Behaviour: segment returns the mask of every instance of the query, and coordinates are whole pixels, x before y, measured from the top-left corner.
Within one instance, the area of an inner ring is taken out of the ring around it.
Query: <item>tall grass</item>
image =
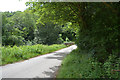
[[[49,45],[51,46],[38,44],[37,45],[25,46],[26,45],[18,47],[17,46],[9,47],[11,46],[6,47],[2,47],[2,64],[0,64],[1,65],[7,64],[15,62],[22,60],[28,59],[36,56],[48,53],[61,49],[66,47],[67,46],[60,44],[62,45],[53,44],[55,45]]]
[[[63,61],[62,65],[57,76],[57,78],[116,78],[120,77],[119,74],[120,73],[112,70],[119,70],[120,68],[119,63],[120,65],[120,58],[116,58],[116,56],[112,55],[110,55],[107,61],[103,64],[99,62],[92,58],[91,54],[82,54],[78,53],[75,51],[74,51],[68,55],[67,56]]]

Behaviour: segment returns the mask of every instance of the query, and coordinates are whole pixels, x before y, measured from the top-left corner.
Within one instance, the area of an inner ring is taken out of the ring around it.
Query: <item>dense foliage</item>
[[[34,19],[33,19],[31,14],[30,13],[18,12],[8,13],[10,12],[4,12],[2,16],[2,21],[3,19],[2,23],[3,21],[2,28],[2,44],[5,45],[13,45],[11,46],[16,45],[22,45],[26,43],[26,41],[31,40],[35,39],[34,38],[34,32],[33,34],[35,27],[35,23]]]
[[[120,51],[118,51],[119,49],[118,45],[119,43],[118,37],[120,36],[118,29],[120,25],[118,21],[119,17],[118,18],[118,13],[119,9],[116,7],[118,7],[118,3],[104,3],[110,6],[112,6],[113,9],[110,8],[102,3],[98,3],[94,4],[95,3],[91,4],[85,4],[87,5],[83,7],[86,7],[85,12],[83,16],[85,20],[84,21],[85,23],[83,27],[80,31],[79,34],[79,38],[77,42],[79,47],[79,51],[82,51],[82,53],[92,53],[94,57],[98,59],[100,62],[104,62],[108,57],[111,53],[112,54],[119,56],[119,53]],[[89,11],[87,10],[92,9],[92,11]],[[87,14],[90,13],[89,15]]]
[[[81,54],[75,51],[74,51],[68,55],[63,61],[62,65],[57,76],[57,78],[78,78],[78,79],[82,78],[82,79],[86,78],[90,79],[93,78],[91,79],[95,78],[93,79],[99,79],[101,80],[101,78],[105,78],[105,80],[107,80],[107,78],[109,78],[108,80],[115,80],[113,79],[117,80],[115,79],[120,78],[119,73],[119,72],[113,70],[119,70],[120,58],[116,58],[118,59],[115,58],[118,56],[112,55],[109,56],[107,61],[104,62],[104,64],[102,64],[96,60],[94,60],[91,56],[93,55],[89,54],[90,55],[86,54]]]
[[[54,44],[58,44],[62,43],[67,40],[65,39],[69,37],[68,41],[73,39],[72,37],[74,37],[68,33],[67,32],[67,31],[71,32],[73,31],[66,30],[63,28],[68,27],[67,25],[63,27],[61,26],[63,25],[59,25],[49,21],[44,24],[37,23],[38,17],[38,15],[37,14],[33,14],[26,10],[27,11],[21,12],[20,11],[14,12],[3,12],[2,15],[2,45],[6,45],[5,46],[9,45],[13,46],[15,45],[19,46],[21,45],[38,44],[47,44],[49,45]],[[67,36],[68,35],[70,36]]]
[[[62,31],[61,27],[57,25],[50,23],[48,23],[44,25],[38,24],[39,25],[36,30],[35,33],[36,34],[35,37],[34,42],[38,43],[51,45],[52,44],[57,44],[58,42],[58,44],[62,43],[62,40],[60,40],[60,36],[59,36]]]

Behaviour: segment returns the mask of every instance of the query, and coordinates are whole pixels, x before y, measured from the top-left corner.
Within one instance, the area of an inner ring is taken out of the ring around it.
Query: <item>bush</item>
[[[120,58],[118,58],[114,55],[110,55],[108,59],[106,60],[104,64],[103,64],[96,60],[92,57],[92,54],[81,54],[75,51],[74,51],[68,55],[63,61],[62,65],[59,72],[57,76],[57,78],[118,78],[119,76],[118,72],[112,71],[115,70],[119,70]]]

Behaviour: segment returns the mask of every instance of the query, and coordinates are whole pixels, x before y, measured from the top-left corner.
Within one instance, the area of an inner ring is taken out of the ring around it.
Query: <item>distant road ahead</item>
[[[77,48],[77,46],[76,45],[72,45],[72,46],[65,48],[55,52],[49,54],[43,55],[33,58],[32,58],[28,60],[22,61],[24,62],[18,62],[13,64],[9,64],[4,66],[2,66],[2,78],[53,78],[54,76],[55,71],[56,71],[61,64],[62,61],[64,57],[72,51],[72,50]]]

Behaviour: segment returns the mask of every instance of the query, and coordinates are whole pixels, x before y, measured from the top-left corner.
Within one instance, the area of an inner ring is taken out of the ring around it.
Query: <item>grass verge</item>
[[[57,76],[57,78],[116,78],[120,77],[119,74],[119,72],[115,72],[111,70],[119,70],[120,59],[119,58],[117,59],[116,60],[114,55],[109,56],[109,59],[103,64],[99,62],[98,62],[92,58],[91,54],[83,54],[77,53],[77,51],[75,50],[73,51],[68,55],[67,56],[63,61],[61,67]]]
[[[0,64],[1,65],[9,64],[10,63],[17,62],[23,60],[24,60],[37,56],[52,52],[53,52],[60,49],[67,47],[66,46],[62,44],[58,44],[50,45],[51,46],[38,44],[36,45],[26,46],[26,45],[18,47],[16,46],[12,47],[8,46],[10,47],[1,47],[2,49],[1,48],[2,52],[2,64]]]

